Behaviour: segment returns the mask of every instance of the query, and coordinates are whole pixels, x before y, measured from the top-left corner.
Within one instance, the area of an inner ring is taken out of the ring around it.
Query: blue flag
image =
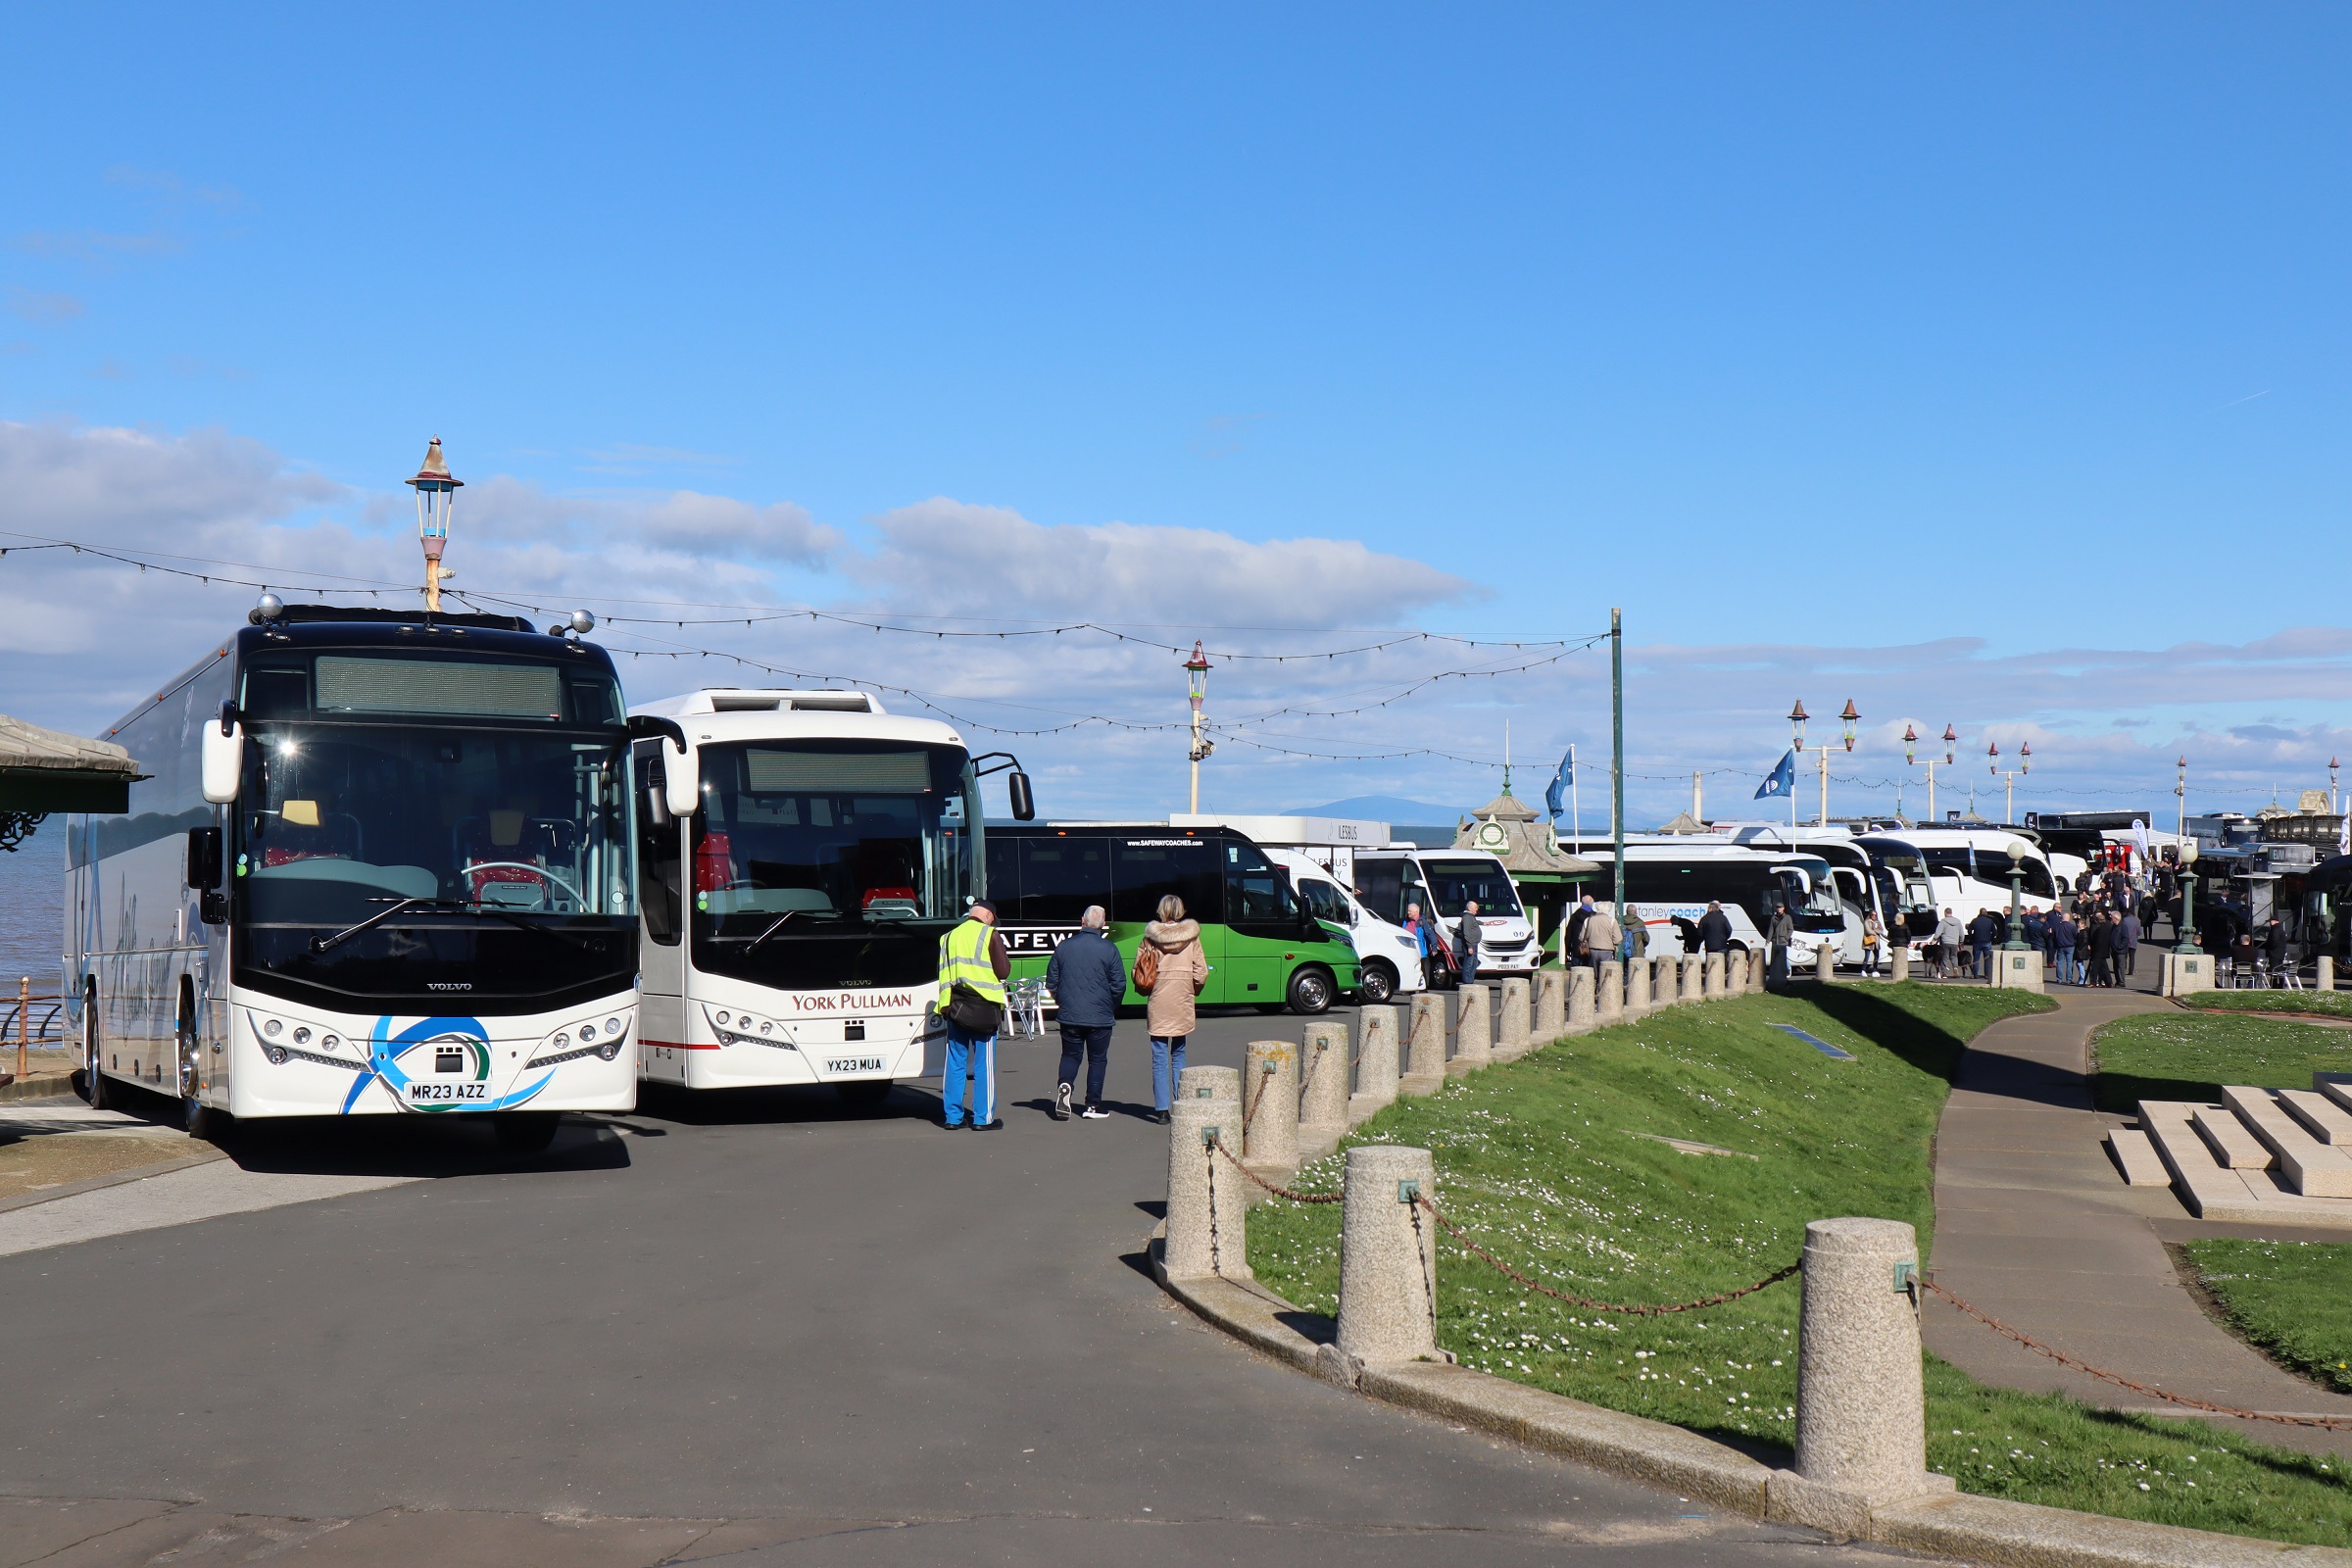
[[[1545,804],[1550,817],[1554,822],[1563,810],[1563,793],[1573,782],[1574,776],[1573,750],[1564,755],[1557,774],[1547,787],[1544,796]]]
[[[1756,800],[1782,796],[1792,796],[1794,785],[1793,751],[1789,751],[1782,760],[1755,794]]]

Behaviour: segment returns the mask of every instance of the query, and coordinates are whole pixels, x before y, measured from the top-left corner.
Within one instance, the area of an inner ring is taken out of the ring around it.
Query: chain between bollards
[[[1661,1316],[1724,1304],[1767,1288],[1801,1273],[1801,1260],[1740,1289],[1698,1300],[1666,1304],[1621,1304],[1604,1302],[1547,1287],[1525,1276],[1485,1250],[1424,1196],[1413,1199],[1416,1207],[1424,1210],[1463,1248],[1527,1290],[1589,1310],[1640,1316]]]
[[[1209,1145],[1217,1153],[1221,1153],[1246,1177],[1270,1194],[1296,1202],[1328,1204],[1342,1202],[1344,1194],[1309,1194],[1297,1192],[1270,1182],[1252,1171],[1217,1139]]]

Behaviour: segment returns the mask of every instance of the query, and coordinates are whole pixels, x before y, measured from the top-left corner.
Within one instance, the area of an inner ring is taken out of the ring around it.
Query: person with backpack
[[[1156,907],[1157,919],[1147,926],[1144,940],[1139,946],[1132,974],[1134,988],[1148,998],[1148,1032],[1151,1040],[1155,1121],[1163,1125],[1170,1123],[1173,1093],[1184,1067],[1187,1042],[1197,1023],[1196,998],[1207,983],[1208,971],[1196,921],[1187,918],[1182,899],[1172,894],[1161,897]]]
[[[1057,944],[1049,962],[1045,984],[1057,1003],[1057,1019],[1063,1046],[1052,1116],[1057,1121],[1070,1119],[1075,1080],[1082,1055],[1088,1064],[1087,1088],[1081,1119],[1104,1119],[1107,1115],[1102,1104],[1109,1050],[1118,1006],[1126,992],[1127,971],[1116,946],[1104,934],[1108,916],[1102,906],[1089,906],[1081,916],[1081,930]]]
[[[979,899],[969,906],[966,918],[940,939],[936,1009],[949,1025],[942,1083],[943,1124],[948,1131],[964,1126],[967,1078],[971,1090],[970,1126],[977,1131],[1001,1130],[1003,1123],[996,1113],[995,1052],[1006,997],[1004,982],[1009,973],[1009,956],[1001,934],[994,930],[997,912],[993,900]]]
[[[1597,969],[1597,965],[1622,958],[1624,932],[1609,906],[1600,906],[1593,909],[1582,929],[1584,951],[1579,961],[1586,966]]]

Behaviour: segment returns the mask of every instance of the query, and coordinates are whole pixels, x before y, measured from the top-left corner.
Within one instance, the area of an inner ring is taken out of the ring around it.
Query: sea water
[[[65,817],[55,814],[13,852],[0,851],[0,1004],[15,997],[21,977],[29,976],[35,994],[56,994],[61,989]]]

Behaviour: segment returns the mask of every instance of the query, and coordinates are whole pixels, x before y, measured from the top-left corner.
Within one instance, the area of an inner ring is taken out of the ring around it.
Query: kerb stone
[[[1348,1151],[1345,1167],[1340,1298],[1336,1340],[1339,1352],[1362,1365],[1440,1358],[1434,1340],[1435,1222],[1411,1200],[1416,1194],[1436,1202],[1434,1160],[1427,1150],[1368,1144]]]

